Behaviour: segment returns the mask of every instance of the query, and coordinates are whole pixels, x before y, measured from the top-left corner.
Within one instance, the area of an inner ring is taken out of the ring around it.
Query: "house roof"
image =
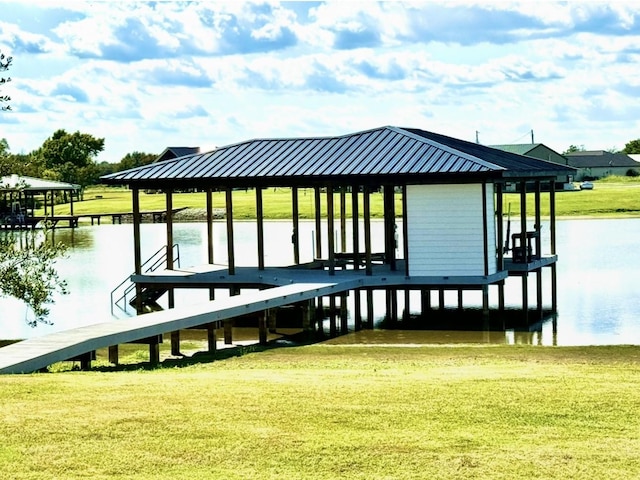
[[[533,150],[537,147],[544,144],[536,143],[528,143],[526,144],[511,144],[491,145],[491,147],[501,150],[521,155],[525,155]]]
[[[355,182],[370,183],[398,180],[414,183],[426,183],[446,180],[461,181],[484,178],[548,178],[574,171],[572,168],[499,150],[485,146],[417,129],[386,126],[341,136],[279,139],[254,139],[218,148],[209,152],[193,154],[104,176],[102,180],[111,183],[145,186],[166,184],[177,185],[208,185],[215,184],[228,186],[289,185],[319,184],[329,182],[351,184]]]
[[[581,151],[564,154],[570,165],[579,168],[601,168],[620,167],[639,168],[639,163],[628,156],[628,155],[620,153],[613,153],[602,150],[597,150],[593,151]]]
[[[195,153],[199,153],[200,149],[199,147],[167,147],[158,157],[155,161],[161,161],[180,157],[193,154]]]
[[[78,190],[82,187],[78,185],[50,180],[35,178],[36,177],[22,176],[14,174],[13,175],[5,176],[0,179],[0,191],[18,191],[16,190],[33,192],[56,191],[54,190],[63,191]]]

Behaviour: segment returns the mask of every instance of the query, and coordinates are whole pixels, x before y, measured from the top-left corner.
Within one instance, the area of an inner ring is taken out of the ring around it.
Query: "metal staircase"
[[[111,314],[115,317],[115,308],[129,315],[127,307],[135,305],[136,299],[136,284],[130,280],[135,271],[111,291]],[[145,309],[151,311],[160,310],[163,308],[156,302],[167,290],[166,288],[148,287],[143,287],[141,293],[142,303]],[[166,268],[167,252],[167,247],[163,246],[147,259],[141,266],[141,272],[146,273],[155,271],[161,268]],[[174,266],[180,267],[180,259],[179,244],[172,245],[173,251]]]

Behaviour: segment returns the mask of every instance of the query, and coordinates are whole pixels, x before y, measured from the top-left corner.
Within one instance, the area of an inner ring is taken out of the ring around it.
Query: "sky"
[[[341,135],[386,125],[418,128],[488,145],[539,142],[561,153],[572,144],[590,150],[620,149],[640,135],[640,9],[635,1],[437,1],[230,2],[212,1],[0,1],[0,52],[14,57],[10,70],[2,75],[13,79],[0,88],[0,94],[11,96],[11,112],[0,112],[0,139],[5,137],[12,153],[28,153],[37,148],[58,129],[87,133],[105,139],[105,149],[96,160],[115,163],[132,151],[161,154],[167,147],[188,146],[207,150],[255,138],[281,138]]]

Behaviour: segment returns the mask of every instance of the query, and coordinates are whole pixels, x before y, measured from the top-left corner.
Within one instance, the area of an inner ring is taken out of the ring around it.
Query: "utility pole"
[[[476,133],[476,143],[479,144],[479,131],[476,130],[475,135]]]
[[[536,143],[534,141],[534,132],[532,128],[531,131],[531,142],[532,144]]]

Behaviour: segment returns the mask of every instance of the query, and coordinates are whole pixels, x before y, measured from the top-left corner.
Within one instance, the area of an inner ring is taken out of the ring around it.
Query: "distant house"
[[[169,160],[180,157],[200,153],[200,147],[167,147],[162,153],[155,161],[156,162],[167,160]]]
[[[578,169],[576,177],[576,180],[595,179],[613,175],[626,176],[630,170],[640,173],[640,163],[632,158],[628,155],[621,153],[613,153],[602,150],[597,150],[593,151],[579,151],[565,154],[569,165]]]
[[[507,152],[530,157],[539,159],[563,165],[569,165],[567,158],[561,154],[541,143],[529,143],[525,144],[513,144],[491,145],[491,147]],[[557,178],[557,183],[562,184],[569,184],[575,180],[573,175],[568,175]]]

